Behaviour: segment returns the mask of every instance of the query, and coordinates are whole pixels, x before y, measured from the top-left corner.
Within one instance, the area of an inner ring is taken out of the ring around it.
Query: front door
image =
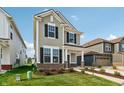
[[[68,69],[70,66],[70,55],[67,55],[67,59],[68,63],[67,61],[68,65]]]
[[[77,56],[77,66],[81,66],[81,56]]]

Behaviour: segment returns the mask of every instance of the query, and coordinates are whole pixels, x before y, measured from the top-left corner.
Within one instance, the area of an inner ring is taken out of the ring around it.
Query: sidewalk
[[[100,74],[94,73],[95,77],[96,76],[101,77],[108,80],[118,83],[122,85],[124,85],[124,80],[123,79],[115,78],[113,77]],[[78,68],[74,68],[75,71],[81,72],[82,71]],[[90,75],[92,75],[93,73],[88,71],[86,71],[84,72]]]

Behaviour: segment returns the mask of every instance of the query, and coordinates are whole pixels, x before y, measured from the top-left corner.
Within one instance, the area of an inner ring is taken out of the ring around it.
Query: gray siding
[[[93,51],[101,53],[103,53],[103,43],[98,44],[93,46],[91,46],[85,49],[86,50]]]
[[[46,16],[48,17],[44,17],[40,23],[40,47],[44,46],[42,45],[55,46],[62,47],[63,43],[62,45],[62,36],[63,38],[62,34],[63,36],[62,31],[62,27],[60,25],[58,20],[54,17],[54,22],[53,22],[58,28],[58,39],[52,39],[48,37],[45,37],[45,35],[44,31],[45,33],[44,29],[44,25],[50,23],[51,23],[50,20],[50,16]]]

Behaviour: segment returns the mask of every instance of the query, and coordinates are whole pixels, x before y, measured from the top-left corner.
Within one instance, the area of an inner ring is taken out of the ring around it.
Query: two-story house
[[[115,39],[111,40],[112,44],[113,42],[114,47],[113,60],[113,65],[120,66],[124,66],[124,37],[122,37]]]
[[[0,9],[0,70],[9,70],[16,67],[24,65],[24,63],[26,56],[26,46],[23,40],[15,23],[11,15],[9,15],[6,11],[1,8]]]
[[[84,58],[84,62],[86,63],[83,63],[87,66],[91,66],[91,65],[95,66],[102,65],[107,66],[112,65],[112,57],[113,49],[113,45],[110,41],[99,38],[96,39],[84,44],[83,47],[84,48],[85,48]]]
[[[121,37],[116,39],[110,40],[110,41],[99,38],[98,38],[87,43],[82,46],[85,48],[84,60],[86,61],[84,61],[86,66],[95,65],[95,66],[102,65],[107,66],[112,65],[121,66],[123,65],[124,67],[124,37]]]
[[[37,66],[41,68],[64,68],[64,67],[68,68],[74,66],[79,66],[83,65],[84,60],[83,59],[84,54],[82,46],[80,44],[80,35],[82,35],[82,33],[77,30],[60,12],[52,9],[51,10],[45,11],[41,13],[34,15],[34,45],[36,57]]]

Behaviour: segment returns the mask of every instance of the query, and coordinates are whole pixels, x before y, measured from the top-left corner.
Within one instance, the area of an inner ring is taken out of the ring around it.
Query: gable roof
[[[49,9],[51,10],[44,11],[40,13],[33,15],[36,17],[41,17],[39,16],[43,17],[46,16],[47,13],[48,15],[53,13],[55,15],[60,19],[62,24],[66,24],[68,26],[72,28],[77,32],[81,34],[84,32],[80,32],[68,21],[60,11],[56,11],[53,9]]]
[[[15,28],[16,30],[16,32],[19,37],[25,48],[27,48],[24,42],[22,36],[21,38],[21,34],[20,34],[15,22],[10,14],[6,12],[3,8],[0,8],[1,11],[7,16],[9,20]],[[14,29],[14,31],[15,31],[15,30]]]
[[[124,37],[120,37],[112,40],[109,41],[113,43],[117,43],[122,42],[120,41],[124,39]]]
[[[83,44],[83,46],[84,48],[94,45],[105,42],[112,43],[110,41],[100,38],[96,38],[98,39],[95,39],[91,41],[90,41],[87,43]]]

